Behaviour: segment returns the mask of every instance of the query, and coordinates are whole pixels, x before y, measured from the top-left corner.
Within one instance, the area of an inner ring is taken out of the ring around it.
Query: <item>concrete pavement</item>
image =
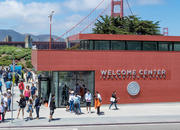
[[[19,100],[19,92],[17,87],[15,87],[14,104],[14,119],[12,124],[10,120],[11,118],[11,112],[7,112],[6,117],[6,122],[0,124],[0,128],[11,127],[17,128],[26,127],[33,127],[40,126],[44,127],[63,126],[85,126],[102,125],[106,124],[107,125],[118,125],[139,124],[147,124],[167,122],[173,122],[180,123],[180,102],[174,103],[159,103],[137,104],[122,104],[118,105],[119,109],[120,110],[109,110],[108,105],[103,105],[101,108],[102,115],[98,115],[97,116],[96,111],[93,107],[92,109],[92,113],[87,115],[86,108],[82,108],[82,110],[83,114],[79,115],[75,115],[74,113],[67,112],[66,113],[65,108],[56,108],[54,116],[54,120],[50,122],[48,122],[49,114],[49,108],[42,106],[40,112],[40,117],[42,117],[38,120],[36,119],[27,121],[22,119],[21,113],[18,120],[17,118],[16,120],[17,114],[18,105],[15,101]],[[28,117],[28,114],[25,110],[25,118]],[[36,117],[36,114],[34,110],[33,117]],[[112,108],[114,107],[113,105]]]

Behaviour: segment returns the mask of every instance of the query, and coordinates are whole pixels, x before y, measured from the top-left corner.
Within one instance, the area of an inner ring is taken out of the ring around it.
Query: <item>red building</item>
[[[139,103],[162,102],[175,102],[180,101],[179,91],[180,92],[180,41],[180,36],[161,36],[139,35],[126,35],[96,34],[80,34],[69,37],[70,43],[79,42],[78,50],[32,50],[32,63],[36,70],[47,72],[45,76],[49,76],[48,81],[42,81],[41,86],[41,96],[46,97],[50,92],[56,94],[56,102],[59,107],[65,104],[66,96],[66,92],[65,85],[70,88],[82,94],[82,91],[77,89],[76,83],[78,83],[81,89],[88,88],[92,94],[97,90],[101,94],[104,104],[108,104],[112,93],[115,89],[117,92],[117,96],[121,98],[118,103]]]

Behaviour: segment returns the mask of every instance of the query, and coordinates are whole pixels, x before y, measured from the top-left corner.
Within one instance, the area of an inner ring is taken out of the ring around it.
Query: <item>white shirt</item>
[[[86,102],[91,102],[92,97],[91,94],[92,93],[87,93],[86,92],[85,97]]]
[[[3,98],[4,107],[7,107],[8,98],[6,97]]]
[[[74,101],[74,95],[72,94],[70,94],[69,98],[69,102],[72,101]]]

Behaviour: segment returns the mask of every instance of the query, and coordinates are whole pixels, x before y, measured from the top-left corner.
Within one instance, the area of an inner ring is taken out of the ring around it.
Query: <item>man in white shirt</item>
[[[88,89],[86,95],[85,93],[85,97],[86,103],[87,113],[91,113],[91,103],[92,97],[90,92],[89,91]],[[89,108],[89,112],[88,110]]]

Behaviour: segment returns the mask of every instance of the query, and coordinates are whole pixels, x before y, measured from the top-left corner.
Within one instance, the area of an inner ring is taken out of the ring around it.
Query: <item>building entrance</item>
[[[71,90],[80,95],[81,97],[81,106],[84,106],[85,104],[84,96],[87,90],[91,90],[90,91],[93,97],[94,93],[94,71],[65,71],[61,72],[53,72],[53,81],[54,91],[56,99],[56,106],[59,107],[64,107],[67,105],[69,98],[69,91]]]

